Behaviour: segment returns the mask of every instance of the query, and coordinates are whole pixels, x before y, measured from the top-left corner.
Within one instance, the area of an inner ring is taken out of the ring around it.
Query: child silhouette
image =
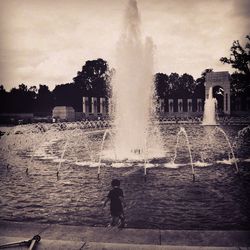
[[[109,192],[105,201],[104,202],[103,207],[105,207],[107,202],[110,201],[110,211],[112,219],[111,224],[111,226],[114,226],[118,224],[120,218],[120,223],[118,227],[122,229],[125,225],[125,220],[123,208],[125,205],[123,191],[120,187],[120,180],[116,179],[113,179],[111,183],[112,188]]]

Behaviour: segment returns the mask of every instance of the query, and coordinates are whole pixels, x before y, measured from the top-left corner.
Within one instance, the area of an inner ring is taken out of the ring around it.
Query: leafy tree
[[[82,96],[81,94],[73,83],[69,83],[65,84],[57,85],[53,91],[55,106],[71,106],[77,111],[81,111],[82,107]]]
[[[157,73],[155,76],[155,83],[156,93],[159,98],[174,98],[179,97],[183,98],[184,97],[191,96],[194,90],[195,86],[195,82],[193,76],[190,75],[186,73],[180,76],[179,74],[175,73],[171,73],[169,77],[168,75],[161,73]]]
[[[8,101],[5,111],[6,109],[6,112],[28,113],[33,112],[34,108],[34,96],[32,92],[28,90],[28,87],[24,84],[20,84],[18,88],[12,88],[8,96]]]
[[[4,88],[4,86],[2,85],[0,85],[0,112],[3,112],[1,113],[5,112],[7,104],[7,100],[8,100],[7,96],[8,94]]]
[[[2,94],[6,93],[6,91],[3,85],[0,85],[0,94]]]
[[[249,70],[250,63],[250,37],[249,35],[245,37],[249,40],[249,42],[246,43],[245,48],[245,49],[242,47],[238,40],[234,41],[233,44],[230,49],[231,53],[229,58],[225,57],[223,57],[219,60],[223,63],[231,64],[231,66],[237,70],[239,72],[249,76],[250,74],[250,68]]]
[[[169,86],[168,82],[169,78],[168,75],[167,75],[163,73],[159,73],[155,74],[154,80],[155,84],[156,94],[159,98],[163,98],[166,97],[166,96],[169,91]]]
[[[36,86],[31,86],[29,89],[29,91],[35,94],[39,93],[38,92],[38,90]]]
[[[245,48],[243,48],[238,40],[234,41],[230,49],[231,53],[229,58],[225,57],[221,57],[220,61],[225,64],[226,63],[231,65],[231,67],[237,70],[232,74],[232,78],[231,89],[233,96],[239,96],[249,95],[250,93],[250,40],[250,36],[246,35],[247,41]]]
[[[24,93],[28,91],[28,87],[24,84],[23,83],[19,85],[18,90],[21,92],[19,93],[23,92]]]
[[[180,84],[179,81],[179,74],[177,73],[171,73],[169,76],[169,92],[168,94],[173,97],[176,93],[176,92],[178,89]]]
[[[77,89],[79,89],[83,97],[84,96],[104,97],[109,95],[109,85],[110,79],[113,73],[109,70],[107,62],[102,59],[96,59],[98,60],[86,61],[86,62],[81,71],[78,72],[76,77],[73,78],[74,83]]]
[[[196,98],[200,98],[205,99],[205,78],[207,73],[213,72],[213,69],[206,69],[201,73],[201,77],[196,79],[196,83],[195,83],[196,85],[194,89],[194,97]]]
[[[32,87],[33,94],[35,92],[37,92],[36,99],[35,111],[40,113],[38,114],[41,115],[42,115],[42,113],[46,114],[51,113],[53,106],[53,96],[47,85],[41,85],[40,83],[38,91],[36,88]]]
[[[193,76],[190,75],[186,73],[181,76],[180,76],[179,80],[178,95],[184,97],[190,97],[193,93],[195,86],[195,82]]]

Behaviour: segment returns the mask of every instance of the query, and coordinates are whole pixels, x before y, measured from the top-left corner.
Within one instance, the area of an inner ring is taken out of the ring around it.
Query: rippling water
[[[238,133],[243,127],[229,126],[223,128],[229,138],[237,158],[240,171],[239,176],[235,172],[235,165],[228,155],[230,149],[223,134],[211,128],[197,125],[185,125],[189,139],[196,177],[196,181],[192,183],[192,175],[189,156],[184,136],[180,136],[175,165],[171,163],[176,145],[176,135],[180,129],[178,125],[165,125],[161,127],[164,149],[164,157],[151,159],[147,173],[147,182],[143,177],[143,163],[123,162],[117,162],[112,165],[112,160],[103,160],[101,171],[100,180],[97,179],[97,163],[99,159],[99,152],[103,131],[85,133],[80,129],[58,131],[51,128],[45,132],[33,131],[29,128],[19,132],[7,134],[0,139],[1,152],[0,171],[0,190],[1,194],[0,203],[0,219],[18,221],[29,221],[78,225],[105,226],[109,221],[109,208],[102,210],[102,203],[110,188],[110,181],[115,177],[121,179],[121,187],[124,191],[126,202],[125,214],[128,227],[145,228],[178,229],[250,229],[250,166],[249,155],[250,141],[249,134],[237,137]],[[62,160],[63,150],[67,140],[67,144]],[[104,145],[110,147],[109,139]],[[28,166],[29,175],[24,174]],[[59,180],[56,174],[59,169]]]

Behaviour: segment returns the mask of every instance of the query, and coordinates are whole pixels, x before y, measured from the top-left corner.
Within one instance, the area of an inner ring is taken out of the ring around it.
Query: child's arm
[[[126,205],[125,201],[123,196],[119,196],[120,199],[123,207],[127,206]]]
[[[104,208],[109,200],[110,200],[109,197],[107,197],[103,204],[103,206]]]

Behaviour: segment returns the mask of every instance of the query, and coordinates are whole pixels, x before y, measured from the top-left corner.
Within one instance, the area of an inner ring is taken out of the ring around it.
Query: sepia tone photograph
[[[0,249],[58,250],[159,250],[245,250],[250,249],[250,16],[250,0],[17,0],[0,0],[0,237]]]

